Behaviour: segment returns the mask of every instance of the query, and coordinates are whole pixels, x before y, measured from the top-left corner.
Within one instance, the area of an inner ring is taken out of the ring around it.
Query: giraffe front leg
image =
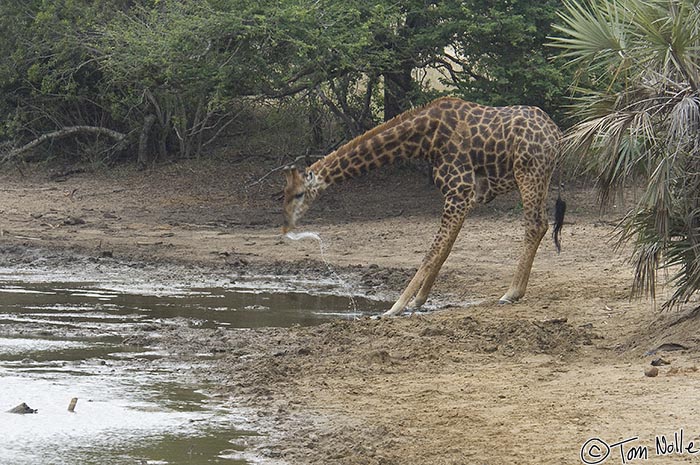
[[[472,201],[466,204],[464,210],[459,213],[462,217],[462,218],[453,238],[452,236],[448,245],[443,249],[441,254],[437,256],[436,265],[427,272],[419,290],[413,299],[408,305],[411,308],[420,308],[426,301],[437,277],[438,273],[451,251],[464,219],[469,212],[475,207],[476,202]]]
[[[411,280],[408,285],[399,298],[394,304],[390,310],[387,311],[382,315],[387,316],[394,316],[400,314],[406,307],[411,298],[413,297],[420,287],[423,281],[425,272],[422,265]]]
[[[463,223],[467,211],[471,209],[472,205],[460,199],[447,199],[443,211],[441,225],[431,247],[418,270],[408,285],[392,308],[383,314],[387,316],[394,316],[400,313],[405,309],[412,297],[417,296],[410,305],[419,307],[425,302],[440,269],[450,252]]]

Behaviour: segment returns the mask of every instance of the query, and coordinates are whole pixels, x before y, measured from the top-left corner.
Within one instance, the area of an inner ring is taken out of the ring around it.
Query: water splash
[[[325,244],[318,233],[306,231],[297,233],[293,232],[287,232],[285,235],[288,239],[296,241],[306,239],[311,239],[316,240],[319,244],[321,258],[330,273],[341,285],[345,289],[350,301],[350,305],[354,314],[358,314],[358,309],[357,304],[352,294],[352,289],[348,282],[339,276],[336,271],[335,271],[326,257],[326,249]]]
[[[296,241],[304,239],[313,239],[317,241],[322,244],[322,240],[319,234],[315,232],[302,232],[298,233],[292,232],[287,232],[285,236],[289,239]]]

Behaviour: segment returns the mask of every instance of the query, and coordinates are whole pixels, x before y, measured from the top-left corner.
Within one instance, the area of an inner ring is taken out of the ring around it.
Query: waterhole
[[[331,319],[355,318],[365,313],[374,314],[388,308],[387,302],[355,297],[354,307],[337,282],[297,277],[261,276],[242,278],[212,277],[180,270],[93,264],[61,267],[0,268],[0,412],[0,465],[73,464],[169,464],[246,463],[246,444],[255,431],[246,431],[246,419],[229,407],[226,400],[210,395],[209,387],[197,383],[190,374],[196,366],[184,364],[162,352],[157,343],[159,333],[172,324],[208,328],[242,328],[270,326],[311,325]],[[23,401],[39,413],[22,415],[5,413]],[[128,342],[146,334],[150,337],[146,344]],[[68,413],[70,399],[79,398],[75,410]],[[207,357],[203,354],[201,364],[207,364]]]

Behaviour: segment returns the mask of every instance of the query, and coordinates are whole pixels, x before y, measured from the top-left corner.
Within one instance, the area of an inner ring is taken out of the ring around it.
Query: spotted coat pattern
[[[441,225],[433,243],[416,274],[387,315],[399,314],[408,304],[417,308],[425,302],[439,270],[449,254],[467,213],[478,204],[490,201],[497,195],[518,189],[522,199],[525,221],[525,238],[521,255],[511,286],[501,299],[501,303],[514,302],[524,294],[535,254],[541,240],[547,230],[546,203],[550,180],[560,146],[561,131],[545,112],[534,106],[488,107],[454,98],[440,98],[423,107],[408,111],[360,136],[312,165],[303,173],[296,169],[288,171],[284,207],[286,224],[292,227],[320,192],[329,186],[363,174],[370,170],[404,159],[426,159],[431,166],[435,183],[445,198]]]

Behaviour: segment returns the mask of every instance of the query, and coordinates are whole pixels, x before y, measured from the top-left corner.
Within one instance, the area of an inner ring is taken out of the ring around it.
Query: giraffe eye
[[[294,196],[295,199],[301,199],[304,195],[305,193],[303,192],[301,192],[295,195]]]

